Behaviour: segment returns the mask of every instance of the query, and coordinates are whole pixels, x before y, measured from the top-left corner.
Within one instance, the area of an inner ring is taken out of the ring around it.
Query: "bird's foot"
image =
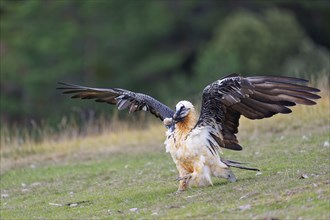
[[[237,180],[234,174],[231,170],[228,170],[227,176],[227,180],[231,182],[236,182]]]
[[[165,126],[169,126],[173,123],[173,119],[171,118],[165,118],[163,121],[163,122]]]
[[[180,181],[179,188],[177,192],[180,193],[186,190],[189,186],[189,181],[191,180],[192,176],[191,174],[187,174],[187,175],[180,177],[179,177],[175,180]]]
[[[186,184],[188,184],[189,180],[193,177],[192,176],[191,174],[188,174],[182,177],[177,177],[176,180],[178,181],[182,181]]]

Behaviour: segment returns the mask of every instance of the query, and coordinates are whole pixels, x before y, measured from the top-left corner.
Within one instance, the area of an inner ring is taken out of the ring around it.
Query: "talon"
[[[177,177],[176,180],[179,181],[183,180],[186,185],[192,177],[192,175],[190,174],[188,174],[182,177]]]
[[[229,170],[227,179],[231,182],[236,182],[237,180],[233,172]]]
[[[172,118],[165,118],[163,121],[164,125],[166,126],[170,126],[173,122]]]
[[[186,186],[192,177],[192,175],[190,175],[186,178],[185,177],[184,183],[185,181]]]

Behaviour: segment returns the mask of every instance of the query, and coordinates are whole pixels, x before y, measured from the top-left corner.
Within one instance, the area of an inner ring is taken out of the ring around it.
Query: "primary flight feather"
[[[118,106],[118,110],[129,109],[129,112],[147,111],[159,118],[167,128],[165,144],[167,152],[171,154],[179,173],[179,191],[185,190],[192,185],[203,186],[212,185],[211,176],[226,178],[233,183],[237,179],[229,167],[233,167],[250,170],[259,170],[255,168],[243,166],[243,163],[222,158],[219,154],[222,148],[234,150],[243,150],[238,142],[237,137],[240,116],[242,115],[250,119],[258,119],[267,118],[279,113],[286,114],[291,112],[290,107],[297,104],[312,105],[316,104],[313,100],[321,98],[317,95],[318,89],[306,86],[307,80],[298,78],[279,76],[265,76],[243,77],[237,74],[233,74],[209,84],[203,91],[202,105],[199,117],[194,107],[189,101],[179,101],[174,110],[150,96],[118,88],[103,89],[86,87],[67,83],[58,83],[63,86],[56,88],[63,90],[67,94],[73,94],[72,98],[93,99],[98,102],[103,102]]]

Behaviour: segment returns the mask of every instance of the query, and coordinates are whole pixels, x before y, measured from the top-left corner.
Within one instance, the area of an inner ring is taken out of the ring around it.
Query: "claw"
[[[182,177],[177,177],[176,180],[178,181],[182,181],[183,179],[184,183],[184,184],[188,184],[189,180],[193,177],[192,176],[191,174],[188,174]]]
[[[234,174],[231,170],[228,170],[228,175],[227,179],[231,182],[236,182],[237,180]]]

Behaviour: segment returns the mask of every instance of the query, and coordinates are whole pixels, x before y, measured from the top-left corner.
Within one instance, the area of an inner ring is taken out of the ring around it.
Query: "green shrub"
[[[253,13],[248,11],[240,11],[228,16],[226,20],[220,23],[212,39],[201,51],[196,67],[197,80],[204,84],[230,73],[240,73],[246,75],[299,75],[296,68],[297,62],[300,70],[304,69],[306,70],[319,71],[325,68],[329,69],[329,55],[327,51],[319,49],[310,41],[297,22],[294,16],[290,12],[273,9],[260,14]],[[318,62],[311,62],[315,60],[316,58]]]

